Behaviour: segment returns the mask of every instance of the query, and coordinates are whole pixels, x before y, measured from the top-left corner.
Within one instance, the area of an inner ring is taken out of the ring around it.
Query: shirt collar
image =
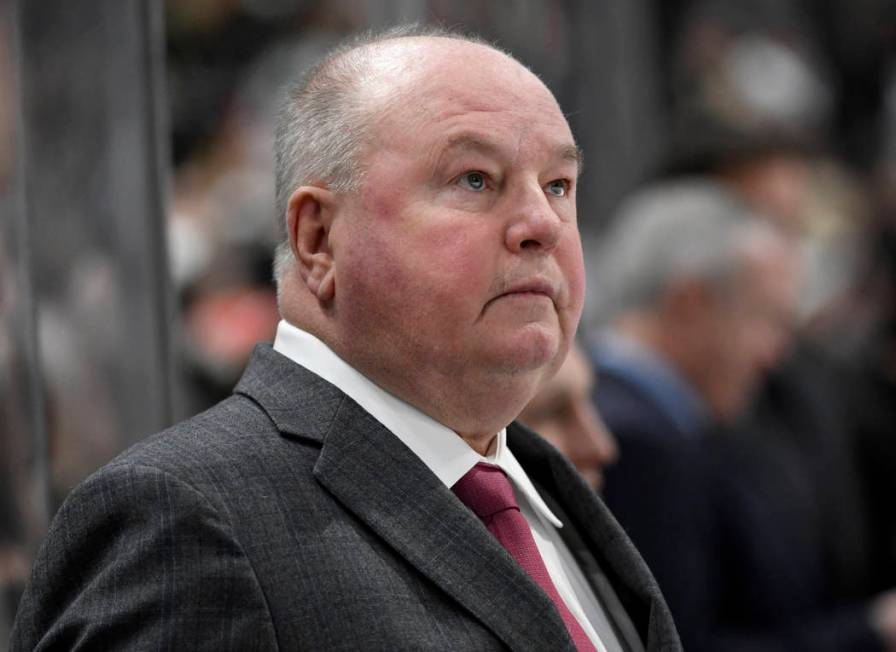
[[[454,484],[479,462],[487,462],[501,467],[514,484],[538,513],[556,527],[562,527],[562,523],[545,504],[520,464],[507,446],[505,429],[500,429],[488,457],[480,456],[456,433],[424,413],[381,388],[342,359],[317,337],[281,319],[272,348],[340,389],[396,436],[450,489]]]
[[[594,355],[599,368],[616,373],[638,387],[654,400],[685,435],[695,435],[701,432],[711,420],[709,407],[686,378],[665,360],[646,346],[617,331],[608,331],[602,334],[594,351]]]

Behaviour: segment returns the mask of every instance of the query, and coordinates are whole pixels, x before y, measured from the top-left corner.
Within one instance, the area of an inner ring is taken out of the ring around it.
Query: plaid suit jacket
[[[11,650],[499,650],[572,650],[571,642],[553,605],[466,507],[399,440],[337,388],[261,344],[232,396],[213,408],[131,448],[76,488],[61,508],[38,555],[13,628]],[[568,543],[632,649],[669,652],[681,649],[669,612],[649,571],[618,525],[562,456],[525,428],[514,423],[508,430],[509,445],[547,499],[567,520]]]

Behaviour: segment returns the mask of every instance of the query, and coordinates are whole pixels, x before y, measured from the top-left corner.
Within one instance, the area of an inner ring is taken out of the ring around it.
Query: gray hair
[[[369,70],[371,46],[391,40],[412,37],[438,37],[462,40],[487,46],[500,52],[500,49],[476,36],[437,27],[413,24],[396,27],[380,33],[365,33],[331,51],[298,80],[287,87],[278,113],[275,134],[275,172],[276,206],[281,236],[274,261],[274,279],[279,285],[292,260],[285,219],[289,198],[297,187],[309,184],[321,184],[336,192],[343,193],[357,191],[363,176],[363,166],[360,157],[371,119],[369,106],[364,103],[363,82]]]
[[[652,308],[674,281],[686,278],[698,279],[723,288],[736,278],[745,264],[745,244],[757,231],[766,232],[772,229],[718,183],[706,178],[695,177],[661,183],[636,193],[622,204],[606,237],[590,259],[595,261],[590,286],[589,328],[599,328],[626,311]]]

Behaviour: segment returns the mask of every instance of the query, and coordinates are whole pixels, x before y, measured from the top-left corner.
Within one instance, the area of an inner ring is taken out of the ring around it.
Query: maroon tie
[[[578,651],[595,651],[594,646],[557,591],[537,547],[528,524],[520,511],[511,486],[503,471],[499,467],[479,462],[453,486],[452,490],[483,522],[491,533],[550,598],[559,612]]]

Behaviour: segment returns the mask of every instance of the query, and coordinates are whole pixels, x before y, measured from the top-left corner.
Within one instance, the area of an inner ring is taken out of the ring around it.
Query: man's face
[[[618,458],[618,446],[595,408],[591,398],[594,385],[593,369],[579,346],[573,346],[557,374],[543,386],[521,414],[520,419],[544,437],[573,463],[590,486],[599,490],[603,482],[603,468]]]
[[[781,359],[790,345],[795,314],[799,273],[795,255],[791,255],[779,245],[749,256],[745,270],[729,291],[715,296],[705,318],[702,343],[704,375],[700,384],[703,393],[713,410],[724,419],[736,418],[744,409],[764,377]]]
[[[336,270],[334,312],[342,328],[340,349],[350,351],[351,362],[388,389],[433,414],[458,431],[465,428],[463,411],[438,403],[458,402],[448,391],[466,392],[473,408],[478,397],[508,403],[506,422],[512,419],[536,389],[562,362],[580,317],[584,284],[581,247],[576,222],[575,191],[578,163],[572,134],[552,95],[532,74],[503,56],[479,46],[440,39],[443,43],[420,54],[413,78],[395,78],[399,89],[374,121],[361,190],[347,198],[330,234]]]

